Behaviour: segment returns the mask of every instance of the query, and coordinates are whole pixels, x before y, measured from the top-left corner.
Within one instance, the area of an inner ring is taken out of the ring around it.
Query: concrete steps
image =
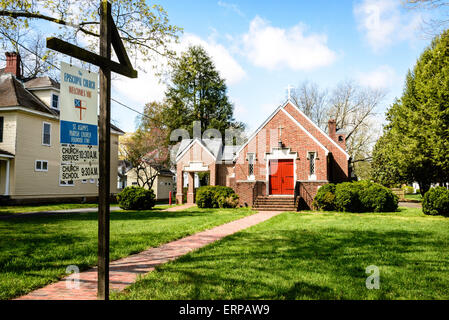
[[[261,196],[256,199],[253,205],[253,210],[264,211],[296,211],[297,207],[295,203],[294,197],[287,197],[265,196]]]

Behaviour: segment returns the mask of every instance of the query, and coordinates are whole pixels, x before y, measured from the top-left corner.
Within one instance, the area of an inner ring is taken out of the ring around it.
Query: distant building
[[[28,80],[22,79],[20,55],[13,53],[6,53],[7,59],[7,64],[5,68],[0,70],[0,196],[2,200],[31,201],[60,201],[94,197],[98,196],[98,184],[97,179],[64,182],[60,180],[59,173],[60,161],[59,122],[59,83],[48,77],[40,77]],[[118,145],[118,137],[124,133],[115,126],[111,125],[111,181],[117,181]],[[110,193],[117,193],[117,183],[111,183]]]
[[[152,188],[158,201],[167,200],[169,199],[169,193],[172,192],[172,196],[175,189],[174,173],[167,169],[162,169],[164,170],[160,170],[153,183]],[[137,175],[136,170],[132,168],[131,164],[124,160],[120,160],[118,170],[118,189],[121,190],[128,186],[138,186]],[[154,174],[154,168],[153,172],[149,172],[149,174]],[[146,185],[145,187],[147,190],[148,188]]]

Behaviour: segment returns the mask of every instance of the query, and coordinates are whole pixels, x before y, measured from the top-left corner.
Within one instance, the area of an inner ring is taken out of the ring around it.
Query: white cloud
[[[134,79],[118,76],[116,80],[112,81],[112,89],[127,99],[123,102],[127,104],[133,104],[137,106],[143,107],[144,104],[153,101],[162,101],[164,97],[164,93],[166,88],[165,84],[159,82],[157,77],[152,71],[152,64],[149,62],[138,61],[137,65],[143,66],[147,72],[138,69],[138,78]]]
[[[334,51],[330,50],[327,46],[327,36],[323,34],[305,34],[306,29],[303,24],[299,24],[289,29],[284,29],[271,26],[269,22],[257,16],[251,21],[248,33],[244,34],[242,38],[243,42],[243,54],[249,58],[251,62],[257,66],[263,67],[271,70],[286,67],[295,70],[309,70],[329,65],[335,61],[336,55]]]
[[[359,73],[357,77],[359,82],[362,86],[366,86],[375,89],[386,89],[391,87],[395,83],[395,79],[397,79],[397,76],[393,68],[387,65],[382,65],[377,69],[369,72],[363,73]]]
[[[354,6],[354,13],[359,31],[363,32],[367,42],[374,51],[378,52],[387,47],[399,41],[410,40],[414,40],[416,36],[415,32],[422,20],[421,14],[414,12],[404,12],[400,10],[400,1],[382,0],[364,0]]]
[[[232,3],[228,3],[224,1],[218,1],[217,5],[218,4],[221,7],[228,9],[234,12],[240,16],[243,17],[245,16],[243,12],[239,9],[238,5]]]
[[[189,45],[201,45],[211,57],[217,69],[222,77],[226,80],[227,84],[235,84],[245,78],[246,73],[240,65],[232,56],[226,47],[216,42],[212,36],[206,41],[195,35],[191,34],[185,34],[181,41],[178,51],[183,51],[187,49]]]
[[[135,107],[143,107],[144,104],[153,101],[162,101],[165,95],[166,86],[164,83],[160,83],[158,78],[152,68],[154,62],[143,62],[141,58],[132,64],[137,65],[142,69],[146,70],[146,72],[139,70],[138,79],[132,79],[120,76],[112,82],[113,90],[123,98],[125,103]],[[185,34],[178,45],[173,48],[178,54],[187,49],[189,45],[201,45],[208,53],[214,62],[217,69],[228,84],[235,84],[244,78],[246,74],[242,67],[235,60],[224,46],[215,42],[212,36],[207,42],[194,34]],[[165,65],[163,61],[160,62]]]

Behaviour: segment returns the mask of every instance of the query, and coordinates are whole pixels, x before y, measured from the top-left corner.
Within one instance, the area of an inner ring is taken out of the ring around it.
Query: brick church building
[[[220,139],[185,139],[181,143],[176,156],[177,172],[177,203],[183,203],[184,178],[188,179],[187,203],[193,203],[195,198],[194,181],[194,174],[200,172],[209,172],[209,184],[228,186],[233,188],[239,196],[240,206],[251,206],[260,210],[269,209],[295,210],[302,207],[309,209],[319,187],[330,182],[339,183],[350,179],[350,157],[346,150],[345,131],[337,130],[335,120],[328,120],[328,134],[322,130],[291,101],[287,100],[283,105],[279,106],[249,138],[242,146],[224,146]]]

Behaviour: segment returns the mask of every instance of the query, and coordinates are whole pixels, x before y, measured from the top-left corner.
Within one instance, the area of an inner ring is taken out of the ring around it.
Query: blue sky
[[[413,66],[423,49],[431,42],[424,37],[420,25],[424,13],[403,9],[400,0],[312,1],[271,1],[197,0],[193,1],[163,0],[158,2],[167,12],[171,23],[184,28],[181,43],[176,49],[182,51],[189,44],[202,44],[212,57],[218,69],[228,85],[228,94],[235,107],[235,118],[248,124],[250,129],[256,128],[286,97],[286,87],[307,80],[315,82],[322,88],[331,88],[341,81],[352,79],[361,85],[385,89],[389,93],[378,111],[383,115],[396,96],[400,97],[406,72]],[[144,103],[163,98],[164,86],[157,83],[156,78],[151,74],[140,73],[139,79],[115,81],[113,96],[141,111]],[[112,117],[120,127],[127,131],[133,131],[135,127],[135,116],[129,111],[114,104]]]

